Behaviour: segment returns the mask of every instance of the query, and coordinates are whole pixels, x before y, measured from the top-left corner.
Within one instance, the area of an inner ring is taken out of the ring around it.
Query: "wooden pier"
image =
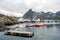
[[[34,33],[32,32],[20,31],[16,31],[8,30],[10,31],[5,31],[5,35],[10,35],[17,36],[28,37],[33,37],[34,35]]]

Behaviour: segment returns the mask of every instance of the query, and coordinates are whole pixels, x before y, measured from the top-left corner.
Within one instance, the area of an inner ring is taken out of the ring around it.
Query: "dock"
[[[5,35],[11,35],[16,36],[27,37],[33,37],[34,35],[34,33],[32,32],[20,31],[16,31],[8,30],[10,31],[5,31]]]

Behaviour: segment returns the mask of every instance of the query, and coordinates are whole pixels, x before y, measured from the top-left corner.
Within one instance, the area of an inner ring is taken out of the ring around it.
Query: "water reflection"
[[[46,25],[47,28],[51,28],[55,25],[50,24],[52,25]]]
[[[12,40],[60,40],[60,26],[58,25],[48,25],[38,28],[34,27],[28,28],[24,27],[20,28],[22,27],[18,28],[18,30],[23,31],[29,31],[34,32],[34,36],[31,38],[27,38],[14,36],[8,36],[4,35],[4,32],[0,32],[0,40],[9,40],[7,39]],[[16,28],[16,30],[17,30],[17,29]]]

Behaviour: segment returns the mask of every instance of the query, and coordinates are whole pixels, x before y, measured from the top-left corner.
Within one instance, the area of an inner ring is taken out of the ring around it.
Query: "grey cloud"
[[[3,1],[0,1],[0,9],[6,10],[12,12],[22,12],[26,9],[27,9],[25,5],[26,4],[16,2],[16,0],[7,0],[9,1],[5,0],[1,0]],[[24,10],[23,11],[23,9],[24,9]]]
[[[12,12],[24,13],[25,12],[29,9],[32,8],[32,9],[37,11],[37,8],[39,10],[48,11],[48,10],[52,11],[56,11],[60,10],[60,0],[0,0],[0,9],[3,10],[9,11]]]

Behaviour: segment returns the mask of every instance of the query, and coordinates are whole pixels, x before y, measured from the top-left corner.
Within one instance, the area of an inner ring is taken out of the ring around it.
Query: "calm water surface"
[[[0,32],[0,40],[60,40],[60,25],[49,25],[42,27],[38,28],[32,27],[34,28],[19,28],[19,30],[29,31],[34,32],[34,36],[31,38],[22,37],[16,36],[10,36],[4,35],[4,32]]]

